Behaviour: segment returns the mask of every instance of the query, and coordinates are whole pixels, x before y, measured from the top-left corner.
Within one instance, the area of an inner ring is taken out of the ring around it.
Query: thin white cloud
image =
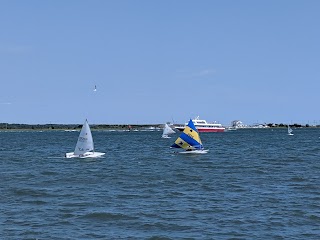
[[[198,76],[207,76],[212,75],[217,72],[216,71],[215,69],[207,69],[200,71],[198,74]]]
[[[198,78],[211,76],[215,74],[217,70],[210,68],[207,69],[203,69],[198,71],[193,71],[193,72],[185,70],[178,70],[177,73],[180,78]]]
[[[4,102],[0,103],[2,105],[11,105],[13,103],[7,102]]]

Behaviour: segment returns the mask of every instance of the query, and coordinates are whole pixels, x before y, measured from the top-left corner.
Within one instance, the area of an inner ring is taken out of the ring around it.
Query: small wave
[[[168,240],[173,239],[165,236],[150,236],[152,237],[148,238],[148,240]]]
[[[101,212],[96,212],[92,213],[88,213],[81,217],[83,218],[92,219],[105,221],[106,220],[127,220],[136,219],[139,217],[134,217],[119,213],[115,213]]]
[[[37,205],[43,205],[47,204],[47,202],[40,200],[33,200],[31,201],[24,201],[24,203],[27,203]]]
[[[14,189],[13,192],[18,196],[22,196],[39,197],[49,197],[52,196],[45,191],[47,190],[41,190],[43,189],[38,190],[34,189]]]
[[[312,215],[309,216],[309,219],[313,221],[318,222],[320,221],[320,216],[312,214]]]
[[[60,174],[58,172],[48,171],[44,171],[40,174],[48,176],[56,175]]]
[[[155,223],[146,223],[143,225],[143,229],[148,230],[146,231],[158,230],[160,229],[166,231],[182,231],[189,230],[190,228],[190,226],[188,226],[177,224],[172,224],[157,222]]]
[[[302,182],[307,180],[302,177],[292,177],[290,180],[294,182]]]
[[[49,156],[46,158],[51,159],[57,159],[66,158],[63,156]]]
[[[169,196],[176,197],[183,196],[186,194],[180,191],[173,191],[169,193],[171,195]]]

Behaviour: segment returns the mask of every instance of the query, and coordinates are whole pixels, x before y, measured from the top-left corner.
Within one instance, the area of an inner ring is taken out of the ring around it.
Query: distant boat
[[[293,131],[289,125],[288,123],[288,135],[295,135],[292,133]]]
[[[94,146],[93,139],[89,125],[87,120],[86,120],[81,129],[78,139],[74,152],[70,152],[65,154],[66,159],[67,158],[94,158],[103,156],[106,153],[96,152],[94,150]]]
[[[93,91],[96,92],[97,90],[96,86],[95,84],[94,89]]]
[[[203,154],[208,152],[210,150],[205,150],[201,141],[199,133],[192,120],[190,119],[188,123],[185,127],[183,131],[172,146],[170,147],[173,148],[181,148],[185,150],[178,153],[188,153]]]
[[[224,130],[227,131],[236,131],[238,129],[235,127],[228,127]]]
[[[172,138],[168,135],[175,133],[175,131],[166,123],[163,130],[162,138]]]

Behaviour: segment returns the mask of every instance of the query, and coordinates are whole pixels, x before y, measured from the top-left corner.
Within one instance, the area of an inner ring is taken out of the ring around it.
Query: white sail
[[[163,131],[162,137],[164,138],[168,138],[170,136],[167,136],[176,132],[167,124],[165,124]]]
[[[288,135],[293,135],[292,131],[293,131],[288,124]]]
[[[86,120],[82,127],[81,131],[79,135],[78,139],[74,152],[75,154],[80,155],[90,151],[94,150],[94,147],[93,140],[90,128],[88,123],[87,120]]]
[[[94,151],[94,148],[93,139],[89,125],[87,121],[88,120],[86,120],[81,129],[78,139],[74,152],[69,152],[65,154],[66,159],[67,158],[94,158],[103,156],[106,153],[98,152]]]

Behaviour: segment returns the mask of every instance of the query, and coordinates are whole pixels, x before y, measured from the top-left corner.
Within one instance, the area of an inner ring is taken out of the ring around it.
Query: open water
[[[253,129],[216,133],[201,133],[202,143],[210,150],[208,154],[200,155],[192,155],[173,154],[169,147],[179,134],[173,135],[172,139],[162,139],[160,131],[148,132],[122,132],[92,131],[97,151],[107,152],[104,158],[87,160],[83,159],[67,159],[63,157],[65,152],[73,151],[79,132],[50,131],[38,132],[0,132],[0,239],[183,239],[320,239],[320,129],[294,129],[294,136],[288,136],[286,129]]]

